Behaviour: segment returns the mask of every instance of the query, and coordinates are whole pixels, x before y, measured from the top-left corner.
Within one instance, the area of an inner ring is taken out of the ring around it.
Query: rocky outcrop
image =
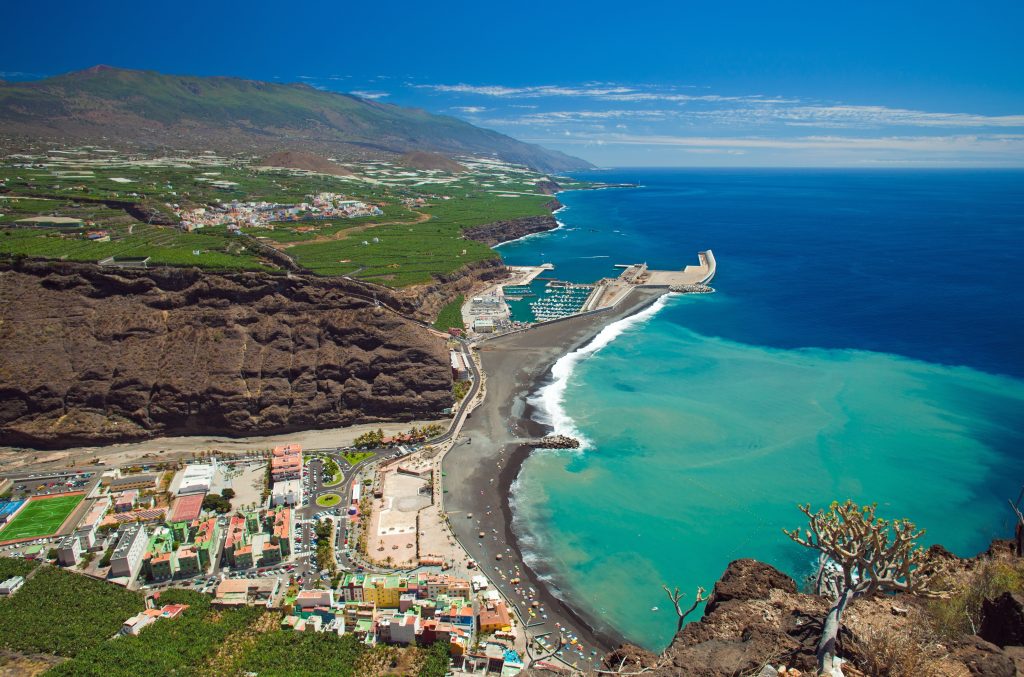
[[[450,367],[445,343],[425,328],[399,314],[414,309],[409,301],[352,281],[254,273],[213,274],[192,269],[111,270],[83,264],[22,261],[0,265],[0,438],[7,444],[51,448],[122,441],[171,434],[271,434],[368,422],[433,417],[452,404]]]
[[[484,243],[489,246],[493,246],[529,235],[555,229],[559,226],[553,216],[535,216],[495,222],[488,224],[463,229],[464,236],[469,239]]]
[[[535,448],[558,449],[574,449],[579,448],[580,444],[579,440],[568,436],[560,435],[550,435],[538,440],[533,441],[527,445]]]
[[[823,598],[798,592],[794,580],[767,564],[748,559],[733,561],[712,590],[702,620],[686,625],[661,656],[626,644],[604,658],[604,669],[621,674],[697,677],[731,677],[735,675],[791,674],[815,675],[815,650],[828,604]],[[1013,677],[1024,664],[1024,647],[1016,632],[1020,625],[1023,598],[1008,593],[985,603],[987,618],[978,635],[938,641],[924,629],[927,600],[903,595],[856,599],[846,611],[839,639],[839,654],[848,661],[847,675],[914,674]],[[984,555],[975,560],[961,560],[950,555],[947,570],[952,576],[971,570]],[[775,670],[785,666],[785,674]]]
[[[536,182],[535,185],[542,193],[549,195],[553,195],[563,189],[556,181],[546,178]]]
[[[505,266],[500,258],[494,258],[469,264],[448,275],[435,275],[434,281],[429,284],[421,285],[394,290],[380,287],[381,291],[390,292],[404,303],[410,316],[429,323],[434,321],[441,309],[460,294],[469,295],[473,290],[486,284],[495,282],[507,276]]]
[[[1024,595],[1006,592],[992,600],[987,599],[983,600],[981,612],[982,623],[978,633],[980,637],[987,641],[1002,647],[1009,645],[1024,646]]]

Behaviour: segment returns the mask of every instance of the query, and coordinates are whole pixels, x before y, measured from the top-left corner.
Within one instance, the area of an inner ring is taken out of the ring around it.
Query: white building
[[[96,498],[92,506],[77,526],[74,534],[80,541],[81,549],[87,551],[92,549],[97,546],[96,536],[97,530],[107,512],[111,506],[111,499],[107,494]]]
[[[212,485],[216,470],[216,466],[212,464],[192,464],[187,466],[180,472],[177,495],[184,495],[209,492]]]
[[[298,609],[306,609],[320,607],[327,607],[329,608],[334,606],[334,597],[333,590],[304,590],[299,592],[295,599],[294,606]]]
[[[24,578],[21,576],[12,576],[12,577],[0,583],[0,596],[9,596],[13,594],[24,585]]]
[[[478,333],[493,333],[495,330],[495,322],[491,319],[478,319],[473,322],[473,330]]]
[[[301,505],[303,498],[303,486],[300,480],[294,479],[275,482],[273,486],[272,501],[272,506],[297,506]]]
[[[127,577],[132,580],[137,574],[141,566],[144,553],[148,543],[148,536],[143,524],[134,524],[125,529],[118,540],[112,555],[110,573],[111,577]]]
[[[57,550],[57,561],[63,566],[73,566],[77,564],[81,555],[82,549],[80,540],[75,534],[71,534],[62,539],[59,544]]]

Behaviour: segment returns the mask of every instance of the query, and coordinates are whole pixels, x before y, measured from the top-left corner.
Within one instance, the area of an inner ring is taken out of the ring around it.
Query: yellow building
[[[399,608],[401,595],[408,591],[408,583],[407,579],[391,575],[382,576],[366,576],[363,587],[363,601],[373,603],[379,608]]]

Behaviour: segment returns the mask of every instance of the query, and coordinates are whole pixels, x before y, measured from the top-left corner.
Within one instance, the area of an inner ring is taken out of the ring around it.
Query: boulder
[[[983,600],[981,612],[982,620],[978,635],[985,640],[1001,647],[1012,645],[1019,646],[1024,645],[1024,595],[1006,592],[996,598]]]

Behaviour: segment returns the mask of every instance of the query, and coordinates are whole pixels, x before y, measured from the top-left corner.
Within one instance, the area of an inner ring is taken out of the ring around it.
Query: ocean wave
[[[594,259],[611,258],[610,255],[596,255],[592,256],[583,256],[577,258],[584,259]]]
[[[574,420],[569,416],[564,407],[565,396],[569,380],[578,364],[603,349],[623,333],[648,321],[667,305],[669,295],[663,295],[649,307],[635,314],[616,321],[603,328],[588,344],[559,358],[551,368],[552,382],[542,387],[529,399],[529,403],[535,407],[540,415],[541,422],[551,426],[554,433],[574,437],[580,441],[580,451],[592,448],[592,442],[578,429]]]

